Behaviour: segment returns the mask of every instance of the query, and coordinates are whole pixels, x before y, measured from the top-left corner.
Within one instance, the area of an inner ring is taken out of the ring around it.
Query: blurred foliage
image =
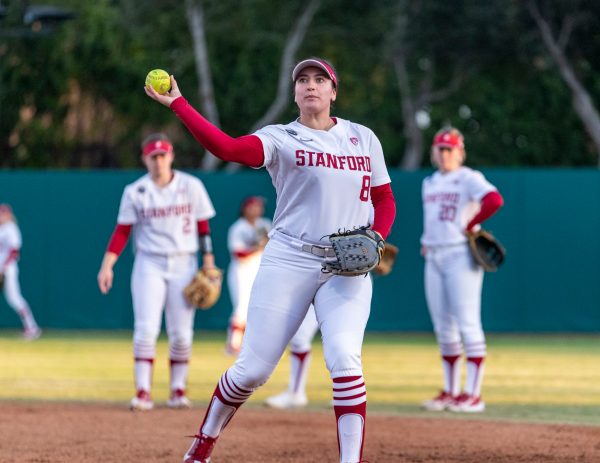
[[[443,87],[457,69],[467,76],[457,93],[423,108],[431,120],[423,128],[427,141],[443,123],[452,123],[465,132],[470,165],[479,166],[597,166],[598,155],[573,109],[571,95],[548,56],[523,2],[516,0],[458,0],[451,2],[428,0],[323,0],[297,58],[316,55],[331,59],[339,71],[340,90],[334,113],[371,127],[380,138],[390,166],[399,164],[405,146],[400,94],[392,62],[395,20],[400,13],[408,19],[404,44],[409,50],[409,72],[413,88],[421,84],[426,67],[435,66],[433,88]],[[25,30],[21,19],[28,2],[21,0],[3,0],[8,15],[0,21],[0,167],[69,168],[130,167],[139,166],[139,140],[150,131],[166,130],[176,142],[179,167],[198,167],[202,150],[171,113],[146,97],[142,88],[147,71],[160,67],[176,75],[180,88],[193,105],[198,106],[198,85],[191,38],[182,0],[135,1],[131,0],[48,0],[42,3],[74,10],[76,16],[50,32]],[[244,135],[275,98],[281,54],[288,33],[305,4],[298,0],[247,0],[205,0],[204,5],[209,56],[222,128],[233,136]],[[592,58],[600,53],[600,3],[589,0],[546,0],[538,3],[557,34],[564,16],[575,13],[576,23],[565,50],[578,76],[598,106],[600,99],[600,62]],[[292,120],[297,112],[290,94],[290,104],[280,122]],[[27,33],[16,36],[5,32],[20,29]]]

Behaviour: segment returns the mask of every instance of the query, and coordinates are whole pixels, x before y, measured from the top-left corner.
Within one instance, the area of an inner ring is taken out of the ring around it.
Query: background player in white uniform
[[[264,248],[268,240],[268,233],[271,229],[272,225],[270,220],[264,217],[264,199],[255,195],[245,199],[240,206],[240,216],[230,227],[228,231],[228,246],[231,260],[228,268],[227,279],[233,310],[229,322],[226,346],[226,351],[231,355],[239,354],[247,319],[248,305],[250,297],[250,292],[259,267]]]
[[[264,217],[264,200],[257,196],[250,196],[243,201],[240,208],[241,215],[228,230],[228,246],[231,258],[227,278],[233,309],[229,322],[226,350],[230,355],[238,355],[240,350],[247,319],[248,306],[251,288],[259,268],[261,257],[268,238],[267,234],[270,230],[272,225],[270,220]],[[290,375],[288,388],[282,393],[267,399],[265,404],[277,408],[304,407],[308,402],[306,394],[306,381],[310,359],[312,339],[318,330],[318,325],[312,304],[306,317],[289,344],[290,364]]]
[[[27,302],[22,296],[18,277],[19,273],[18,263],[19,255],[22,244],[22,238],[10,205],[6,204],[0,204],[0,273],[3,277],[3,291],[7,302],[15,311],[19,316],[23,325],[24,330],[22,334],[23,338],[30,340],[36,339],[41,335],[41,331],[35,320]]]
[[[311,305],[305,318],[299,328],[290,341],[289,346],[290,369],[288,385],[285,391],[281,393],[266,399],[265,404],[274,408],[284,409],[302,407],[308,405],[308,398],[306,392],[306,386],[309,366],[312,355],[312,341],[319,327],[313,305]]]
[[[441,130],[434,137],[432,149],[432,161],[438,169],[433,175],[423,180],[422,195],[424,215],[424,231],[421,238],[422,252],[425,258],[425,284],[426,298],[442,358],[444,387],[438,396],[423,403],[425,409],[433,411],[449,410],[463,412],[482,412],[486,407],[481,398],[481,390],[486,352],[486,343],[481,321],[481,295],[484,270],[472,259],[467,242],[467,233],[479,228],[481,223],[495,213],[503,203],[503,199],[494,186],[487,181],[481,173],[464,166],[465,154],[463,135],[456,129],[449,127]],[[463,393],[460,388],[461,368],[461,355],[466,354],[466,378]]]
[[[366,411],[366,390],[362,373],[361,348],[371,302],[371,278],[338,276],[321,272],[323,259],[335,256],[325,235],[346,229],[367,225],[371,201],[375,209],[375,219],[372,228],[386,238],[395,217],[395,204],[380,142],[372,131],[365,127],[330,115],[331,104],[337,97],[338,82],[333,68],[322,59],[308,59],[297,64],[292,73],[295,101],[300,110],[300,118],[288,124],[267,126],[254,134],[233,139],[216,128],[193,109],[181,95],[175,79],[171,77],[172,89],[167,95],[160,95],[151,88],[145,88],[148,96],[171,108],[204,147],[223,160],[236,162],[256,168],[264,166],[271,176],[278,197],[272,229],[251,294],[246,331],[241,351],[234,365],[223,374],[216,388],[203,422],[184,459],[185,463],[208,462],[217,439],[236,411],[258,387],[265,383],[280,359],[288,343],[306,316],[309,306],[313,303],[322,334],[326,364],[331,376],[341,463],[359,463],[362,459]]]
[[[171,394],[166,405],[173,408],[186,408],[191,405],[185,394],[189,361],[191,354],[195,311],[184,298],[183,289],[192,279],[198,269],[197,252],[202,251],[204,267],[214,267],[208,219],[216,215],[213,206],[202,182],[191,175],[172,169],[174,154],[172,144],[164,134],[153,134],[142,142],[142,159],[149,173],[124,188],[116,227],[108,246],[98,276],[100,291],[105,294],[110,290],[113,280],[113,267],[124,247],[133,227],[136,253],[131,279],[134,315],[133,350],[136,394],[131,401],[131,409],[146,410],[153,408],[151,390],[153,366],[164,307],[169,348]]]

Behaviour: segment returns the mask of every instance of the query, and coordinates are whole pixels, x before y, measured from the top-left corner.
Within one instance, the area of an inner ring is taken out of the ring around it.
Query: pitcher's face
[[[332,81],[323,70],[315,67],[307,67],[301,71],[295,83],[295,97],[294,99],[300,110],[301,114],[317,114],[330,109],[331,103],[335,101],[337,93]]]

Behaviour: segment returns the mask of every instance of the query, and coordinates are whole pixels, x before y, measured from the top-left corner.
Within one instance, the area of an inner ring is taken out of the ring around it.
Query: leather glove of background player
[[[340,232],[329,235],[329,239],[337,257],[326,259],[322,264],[322,271],[325,273],[332,273],[336,275],[347,276],[351,276],[364,275],[378,265],[382,256],[384,247],[384,240],[378,233],[371,229],[364,227],[358,229],[342,232]]]
[[[497,270],[504,261],[506,253],[505,249],[495,237],[488,231],[481,229],[477,231],[467,232],[468,242],[471,253],[476,262],[487,272],[492,272]]]
[[[383,254],[379,263],[373,270],[374,273],[381,276],[386,276],[391,272],[397,257],[398,252],[398,248],[394,245],[389,243],[385,243]]]
[[[187,301],[193,306],[199,309],[205,310],[211,308],[219,299],[221,292],[223,274],[221,270],[216,268],[203,268],[198,271],[191,282],[184,288],[184,295]]]

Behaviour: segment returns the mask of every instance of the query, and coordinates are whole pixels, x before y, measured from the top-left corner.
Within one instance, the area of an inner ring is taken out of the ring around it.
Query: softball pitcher
[[[486,353],[486,343],[481,321],[481,295],[484,270],[472,259],[467,242],[467,234],[480,227],[481,223],[495,213],[503,205],[503,198],[494,186],[486,180],[482,174],[463,165],[466,156],[462,134],[456,128],[448,127],[442,129],[435,135],[432,146],[432,162],[438,169],[433,175],[424,179],[422,186],[424,229],[421,239],[422,254],[425,258],[425,284],[426,298],[442,360],[444,388],[436,397],[423,403],[424,408],[431,411],[482,412],[485,408],[481,393]],[[462,353],[466,355],[466,381],[462,393],[460,385]]]
[[[108,245],[98,276],[99,289],[105,294],[111,289],[113,280],[113,267],[126,244],[133,227],[136,253],[131,279],[131,286],[134,314],[133,355],[136,393],[129,406],[134,410],[150,410],[154,406],[151,396],[152,374],[156,351],[156,342],[160,332],[163,309],[164,308],[169,347],[171,393],[166,405],[172,408],[189,408],[191,404],[186,395],[186,386],[193,336],[194,309],[184,298],[183,289],[192,279],[198,268],[197,255],[198,249],[203,254],[203,267],[215,267],[208,220],[215,215],[214,208],[202,182],[191,175],[172,169],[174,155],[172,143],[164,134],[152,134],[142,142],[142,159],[149,173],[126,187],[122,196],[116,227]]]
[[[11,207],[7,204],[0,204],[0,280],[2,283],[3,291],[7,302],[19,316],[23,325],[23,330],[22,337],[27,340],[33,340],[39,338],[41,334],[41,330],[38,326],[27,302],[23,297],[20,290],[18,261],[22,240],[21,234]]]
[[[231,355],[239,355],[243,336],[246,324],[250,292],[259,267],[264,248],[268,240],[268,233],[271,229],[272,225],[270,220],[264,217],[264,199],[255,195],[245,199],[240,206],[240,216],[231,226],[228,231],[228,247],[231,259],[227,274],[227,281],[233,308],[229,323],[226,345],[226,352]]]
[[[371,278],[341,276],[322,272],[322,263],[336,256],[325,236],[343,229],[349,230],[368,224],[369,208],[372,201],[375,209],[374,230],[385,238],[389,232],[395,216],[395,204],[380,142],[372,131],[361,125],[330,116],[331,103],[337,99],[338,83],[335,71],[327,61],[315,58],[301,61],[293,68],[294,96],[300,111],[300,117],[289,124],[268,126],[251,135],[233,138],[220,131],[193,109],[181,95],[175,79],[171,77],[172,91],[161,96],[151,88],[144,89],[148,96],[172,109],[204,147],[223,160],[236,162],[256,168],[265,167],[271,176],[277,195],[273,226],[250,297],[247,326],[240,354],[234,365],[225,372],[218,383],[201,426],[184,458],[185,463],[207,463],[219,436],[238,408],[268,379],[293,335],[298,330],[312,302],[322,334],[325,360],[331,377],[341,463],[359,463],[362,459],[366,412],[366,392],[361,363],[361,348],[371,302]]]

